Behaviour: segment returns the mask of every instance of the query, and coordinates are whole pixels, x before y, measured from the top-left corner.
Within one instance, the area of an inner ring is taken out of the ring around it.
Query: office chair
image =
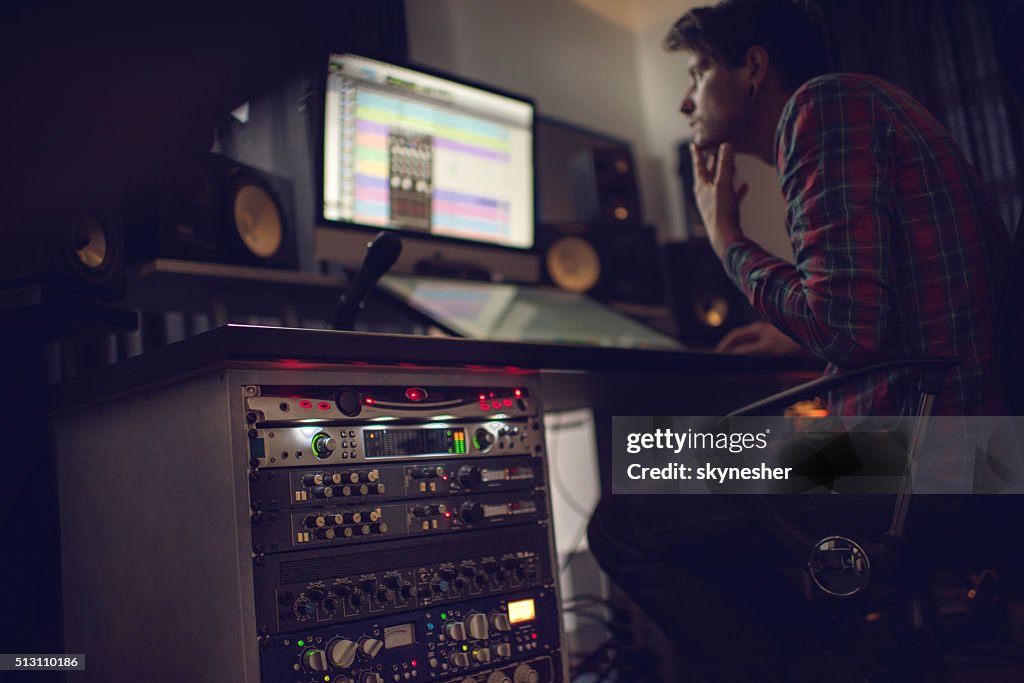
[[[928,618],[931,612],[927,592],[931,585],[930,576],[921,576],[922,567],[905,553],[905,525],[911,502],[910,472],[919,454],[935,398],[941,392],[946,373],[960,363],[956,358],[936,357],[918,357],[883,362],[809,382],[735,410],[726,417],[776,414],[789,405],[877,373],[900,368],[916,368],[920,374],[918,387],[919,399],[916,419],[907,449],[907,458],[889,524],[880,542],[869,544],[844,534],[832,534],[816,539],[803,533],[773,505],[769,497],[758,497],[758,504],[770,529],[794,557],[806,562],[807,572],[820,594],[835,597],[866,595],[870,584],[890,583],[889,604],[902,600],[914,638],[913,647],[917,654],[915,675],[927,680],[942,680],[944,675],[938,660],[934,626]],[[997,309],[997,353],[1008,415],[1024,415],[1024,319],[1024,215],[1022,211],[1013,241],[1009,269]]]

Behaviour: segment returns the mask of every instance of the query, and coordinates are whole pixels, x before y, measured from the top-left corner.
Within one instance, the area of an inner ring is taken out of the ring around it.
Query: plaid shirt
[[[828,374],[882,360],[917,355],[956,355],[964,364],[950,373],[933,415],[999,415],[1004,409],[995,362],[995,304],[1009,254],[1009,235],[985,193],[982,182],[947,130],[905,91],[878,78],[850,73],[817,77],[802,85],[786,104],[776,130],[775,144],[778,174],[787,204],[787,228],[795,256],[795,266],[777,259],[744,237],[728,242],[723,260],[727,271],[762,316],[829,363]],[[909,415],[915,413],[913,373],[897,371],[875,376],[830,394],[828,404],[833,415]]]

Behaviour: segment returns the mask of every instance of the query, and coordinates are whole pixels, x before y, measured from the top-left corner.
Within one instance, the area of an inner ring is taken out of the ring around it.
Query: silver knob
[[[465,620],[470,638],[477,640],[486,640],[489,636],[488,621],[486,615],[479,613],[471,613]]]
[[[359,647],[360,653],[368,658],[374,658],[379,653],[383,646],[383,643],[379,640],[372,638],[364,638],[359,640]]]
[[[491,612],[490,614],[489,621],[492,628],[496,631],[502,632],[511,630],[511,626],[508,615],[506,613],[498,612]]]
[[[326,649],[328,660],[333,667],[338,668],[346,668],[352,665],[356,656],[357,644],[350,640],[337,638],[329,642]]]
[[[467,639],[465,623],[456,621],[454,622],[450,622],[446,625],[445,630],[446,636],[453,641],[461,641]]]

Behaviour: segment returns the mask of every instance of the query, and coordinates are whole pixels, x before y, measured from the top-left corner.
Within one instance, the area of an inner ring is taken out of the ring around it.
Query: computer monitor
[[[402,233],[403,252],[393,271],[406,273],[467,274],[517,282],[536,282],[539,278],[538,258],[534,250],[535,197],[534,148],[534,105],[529,99],[444,75],[348,53],[329,54],[320,101],[322,124],[316,146],[321,217],[315,236],[317,257],[357,267],[373,234],[384,228]]]

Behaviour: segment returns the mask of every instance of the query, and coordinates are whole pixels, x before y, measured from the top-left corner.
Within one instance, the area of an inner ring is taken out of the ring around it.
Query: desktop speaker
[[[285,179],[212,153],[190,156],[177,163],[137,194],[130,211],[128,251],[132,261],[142,261],[160,257],[231,264],[293,269],[297,267],[296,239],[292,224],[293,204],[291,183]]]
[[[741,292],[729,278],[707,239],[694,238],[683,242],[667,243],[663,246],[679,338],[689,346],[712,347],[732,329],[757,320],[758,316]]]
[[[125,288],[125,268],[123,230],[119,200],[109,196],[94,202],[91,206],[54,210],[34,221],[32,225],[17,226],[9,232],[4,249],[0,250],[0,287],[41,285],[88,297],[113,301],[123,296]]]
[[[537,241],[546,282],[568,291],[583,293],[600,300],[628,303],[659,304],[665,301],[665,289],[661,257],[659,252],[655,230],[652,226],[621,225],[602,221],[589,224],[538,224]]]
[[[568,165],[569,177],[577,212],[577,218],[583,222],[598,221],[635,225],[642,224],[642,214],[640,198],[632,156],[627,148],[588,148],[571,159]]]

